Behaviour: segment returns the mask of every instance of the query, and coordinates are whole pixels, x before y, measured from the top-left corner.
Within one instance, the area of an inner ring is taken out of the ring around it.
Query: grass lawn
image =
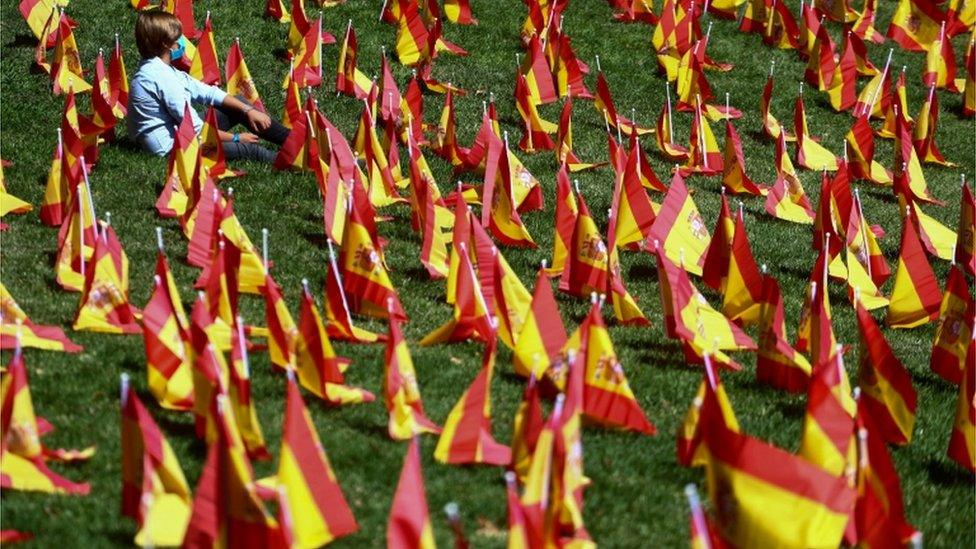
[[[193,434],[191,416],[161,411],[146,390],[142,337],[69,333],[86,351],[73,355],[27,350],[35,409],[59,429],[46,440],[55,447],[97,446],[97,454],[85,465],[54,467],[71,479],[92,482],[91,495],[80,497],[4,492],[2,526],[34,532],[36,546],[72,545],[88,547],[131,544],[135,524],[119,517],[118,377],[127,371],[179,457],[191,486],[196,485],[206,448]],[[649,328],[610,327],[617,351],[642,407],[661,432],[653,438],[590,428],[584,433],[585,469],[593,484],[586,492],[585,523],[594,540],[609,547],[681,546],[688,534],[683,485],[703,482],[703,473],[676,465],[673,436],[701,378],[701,368],[685,365],[678,343],[665,338],[653,258],[647,254],[623,253],[624,279],[653,325]],[[2,280],[34,322],[70,326],[79,297],[56,286],[53,269],[58,231],[42,226],[37,216],[64,98],[51,96],[48,76],[30,71],[34,41],[11,0],[2,6],[0,89],[1,156],[15,163],[6,170],[9,191],[35,205],[35,213],[3,220],[12,226],[2,236]],[[903,488],[908,518],[934,547],[973,545],[974,480],[944,455],[956,407],[956,389],[928,371],[933,325],[908,330],[884,330],[895,352],[911,372],[919,398],[915,438],[909,446],[892,450]],[[308,278],[320,297],[327,257],[316,185],[310,173],[278,173],[267,166],[238,162],[248,176],[227,183],[235,188],[237,215],[255,242],[264,226],[270,230],[274,274],[296,316],[301,278]],[[166,159],[153,158],[123,139],[104,148],[91,180],[98,216],[108,211],[131,262],[132,303],[141,307],[150,296],[155,250],[154,226],[162,226],[173,270],[186,303],[198,272],[184,263],[186,244],[176,221],[159,219],[152,207],[166,172]],[[385,410],[381,402],[329,410],[306,396],[314,422],[359,524],[360,532],[337,542],[337,546],[383,546],[387,516],[406,447],[387,439]],[[420,239],[410,231],[406,206],[389,209],[394,221],[380,224],[394,283],[411,319],[406,328],[429,417],[442,422],[480,366],[480,346],[467,343],[420,349],[418,340],[449,317],[441,282],[430,282],[418,262]],[[515,59],[525,7],[518,0],[472,1],[479,27],[445,26],[446,37],[470,51],[470,57],[440,57],[434,74],[471,92],[456,101],[461,143],[469,144],[480,120],[481,102],[494,91],[503,127],[517,139],[519,125],[512,95]],[[733,22],[715,21],[709,52],[714,59],[735,64],[733,72],[707,74],[718,98],[728,91],[732,104],[745,112],[735,125],[742,136],[748,171],[756,181],[773,182],[773,143],[760,135],[759,96],[772,59],[778,70],[772,112],[788,124],[803,66],[794,52],[767,49],[757,36],[738,33]],[[567,10],[564,26],[581,58],[590,64],[598,54],[622,115],[634,107],[638,122],[651,125],[664,100],[664,82],[650,49],[651,26],[615,23],[606,2],[574,0]],[[504,485],[500,468],[442,466],[432,460],[435,438],[425,437],[422,445],[427,492],[437,540],[446,547],[451,537],[440,511],[448,501],[457,501],[474,547],[502,547],[507,539]],[[210,9],[221,62],[236,35],[269,112],[280,115],[284,103],[280,83],[288,67],[275,53],[284,46],[288,27],[262,18],[263,2],[196,1],[197,21]],[[746,223],[754,254],[779,281],[785,297],[788,331],[793,338],[813,256],[809,227],[775,220],[764,212],[762,199],[744,198]],[[743,430],[790,450],[798,448],[806,400],[755,383],[753,355],[739,354],[744,371],[723,376]],[[947,206],[925,211],[954,230],[958,223],[961,173],[974,174],[974,122],[960,116],[961,96],[942,92],[938,142],[945,156],[960,168],[924,167],[929,187]],[[111,49],[114,33],[120,33],[131,78],[138,58],[131,32],[136,15],[127,1],[76,2],[67,11],[81,25],[75,32],[85,67],[92,68],[98,48]],[[502,250],[530,291],[538,263],[551,255],[556,164],[551,153],[520,156],[545,189],[546,210],[523,217],[540,249]],[[381,48],[394,50],[395,28],[377,23],[380,1],[354,1],[325,11],[325,28],[340,39],[350,17],[359,36],[359,67],[371,76],[378,71]],[[253,390],[266,439],[277,456],[284,401],[284,382],[263,353],[252,356]],[[868,220],[887,230],[881,244],[894,270],[901,226],[897,204],[890,189],[859,184]],[[507,443],[523,383],[511,373],[509,351],[502,349],[492,390],[495,437]],[[333,93],[331,83],[339,47],[325,47],[326,83],[316,94],[323,112],[351,138],[362,103]],[[806,93],[810,130],[838,155],[852,118],[832,111],[824,94]],[[603,121],[587,101],[577,101],[574,112],[576,153],[586,161],[606,158]],[[384,347],[337,344],[339,353],[352,359],[349,381],[379,394]],[[830,287],[838,340],[853,346],[846,363],[855,377],[858,331],[842,284]],[[614,183],[609,167],[579,175],[579,183],[593,212],[606,212]],[[907,66],[909,102],[915,116],[925,93],[920,81],[925,56],[895,49],[893,67]],[[687,180],[710,231],[719,209],[719,179],[694,177]],[[560,308],[569,331],[581,321],[588,304],[559,295]],[[245,321],[263,325],[263,300],[250,295],[240,300]],[[448,164],[428,154],[442,191],[453,185]],[[817,203],[820,173],[800,174],[813,205]],[[425,95],[426,121],[437,121],[443,97]],[[889,0],[880,4],[877,28],[885,29],[896,4]],[[877,160],[891,166],[892,141],[878,140]],[[691,117],[675,113],[676,136],[685,141]],[[869,57],[881,68],[889,45],[869,46]],[[652,165],[663,180],[671,167],[652,152]],[[273,472],[277,461],[254,464],[259,477]],[[558,105],[541,108],[546,119],[557,120]],[[949,264],[934,260],[935,272],[943,281]],[[409,72],[394,61],[394,70],[402,86]],[[959,60],[969,36],[953,41]],[[384,324],[362,320],[364,325],[383,332]]]

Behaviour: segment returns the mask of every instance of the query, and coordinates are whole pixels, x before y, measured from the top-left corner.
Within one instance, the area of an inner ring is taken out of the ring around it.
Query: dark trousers
[[[248,143],[226,141],[222,143],[226,160],[240,159],[253,160],[269,163],[273,163],[277,153],[257,143]],[[252,131],[245,116],[236,111],[232,111],[221,106],[215,106],[215,111],[218,128],[226,132],[239,125],[244,126],[248,131]],[[255,133],[261,138],[279,146],[283,144],[291,131],[277,120],[272,117],[272,123],[267,129]],[[239,96],[238,100],[250,104]]]

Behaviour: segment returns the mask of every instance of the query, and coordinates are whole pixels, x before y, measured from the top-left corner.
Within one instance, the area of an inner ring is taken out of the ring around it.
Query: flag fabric
[[[277,486],[284,488],[282,497],[287,500],[287,506],[290,511],[290,526],[294,547],[319,547],[334,540],[358,531],[358,525],[350,510],[332,467],[320,440],[293,376],[289,375],[286,387],[286,399],[278,470],[275,479]]]
[[[367,97],[371,82],[369,78],[357,68],[357,44],[356,35],[350,20],[345,37],[340,49],[337,73],[335,86],[336,92],[351,96],[361,100]]]
[[[309,288],[305,284],[303,288],[298,330],[294,341],[295,347],[295,366],[300,384],[328,404],[337,405],[370,402],[376,398],[369,391],[345,385],[343,370],[348,366],[349,360],[337,355],[322,322],[321,316]]]
[[[680,169],[681,175],[686,175],[696,173],[704,175],[714,175],[723,173],[724,169],[723,153],[719,148],[718,143],[703,111],[703,104],[700,96],[695,100],[689,137],[688,158],[686,164]]]
[[[295,343],[299,330],[289,310],[279,287],[268,271],[265,275],[265,281],[261,288],[261,292],[265,303],[265,315],[268,332],[268,352],[271,363],[285,370],[293,368],[294,364]]]
[[[190,490],[178,460],[170,445],[128,381],[128,377],[124,375],[121,387],[121,475],[122,479],[121,502],[121,514],[136,521],[138,528],[134,542],[140,546],[179,546],[182,542],[190,515],[191,497]]]
[[[54,149],[46,183],[45,191],[39,214],[42,222],[49,226],[61,226],[70,204],[74,188],[79,182],[81,178],[81,168],[77,163],[69,164],[62,135],[63,130],[59,127],[57,144]]]
[[[963,93],[964,80],[955,78],[956,74],[956,67],[955,54],[946,32],[945,22],[943,22],[939,33],[935,41],[927,47],[925,67],[922,77],[923,85],[933,87],[955,93]]]
[[[725,123],[725,134],[722,183],[723,188],[735,194],[748,194],[763,196],[768,193],[768,189],[763,185],[755,183],[746,173],[744,156],[740,136],[728,118]]]
[[[216,49],[211,20],[208,13],[202,32],[196,45],[196,53],[192,58],[189,70],[190,76],[208,85],[219,85],[221,81],[220,67]]]
[[[564,270],[568,256],[574,242],[573,237],[578,215],[578,207],[575,193],[569,178],[567,167],[564,162],[557,173],[556,184],[556,197],[553,244],[553,252],[551,266],[547,267],[546,271],[549,276],[560,276]]]
[[[857,97],[856,80],[858,73],[858,63],[851,31],[847,31],[844,36],[844,41],[839,60],[835,66],[832,75],[827,91],[830,103],[833,109],[838,112],[851,110],[855,105]]]
[[[947,454],[950,458],[971,473],[976,471],[976,452],[973,448],[976,444],[976,333],[970,335],[965,362],[966,364],[959,383],[956,415],[951,434]]]
[[[723,295],[723,314],[737,324],[747,326],[759,324],[762,319],[763,295],[763,278],[753,256],[746,231],[743,212],[741,208],[736,218],[728,264],[728,276]]]
[[[937,128],[939,108],[938,98],[935,92],[935,86],[931,86],[926,100],[923,104],[917,117],[915,126],[913,130],[912,140],[920,161],[927,163],[934,163],[949,167],[957,165],[945,159],[935,143],[935,136]]]
[[[441,428],[427,418],[424,411],[416,375],[409,349],[401,331],[399,318],[392,314],[389,321],[389,332],[386,345],[383,390],[385,403],[389,414],[388,429],[390,437],[395,440],[409,440],[419,433],[441,434]]]
[[[266,547],[277,543],[281,535],[280,528],[259,497],[253,477],[253,473],[233,417],[224,408],[227,400],[221,394],[213,398],[216,437],[209,445],[206,459],[196,487],[189,524],[184,539],[184,546]]]
[[[513,354],[513,366],[516,373],[527,377],[534,374],[537,378],[554,363],[567,340],[567,334],[556,302],[545,265],[539,270],[532,299],[531,306],[526,315],[526,320],[517,338],[518,343]]]
[[[239,39],[235,39],[228,53],[225,63],[226,92],[230,95],[242,97],[249,103],[262,112],[266,111],[244,58],[240,45]]]
[[[482,196],[483,207],[481,223],[496,238],[503,244],[511,246],[535,248],[536,244],[521,220],[513,186],[515,179],[511,162],[511,157],[507,144],[496,137],[490,141],[486,163]]]
[[[903,445],[911,442],[914,426],[917,407],[917,398],[909,372],[895,355],[880,329],[864,307],[856,305],[861,344],[859,356],[859,384],[861,391],[860,403],[877,427],[878,434],[888,443]]]
[[[728,273],[731,250],[736,224],[736,218],[731,214],[726,196],[724,192],[720,196],[720,205],[715,227],[705,254],[702,270],[702,281],[707,285],[718,292],[724,294],[728,279]]]
[[[89,483],[76,483],[68,480],[49,469],[46,462],[50,460],[61,461],[84,460],[94,453],[93,447],[82,451],[72,450],[51,450],[42,445],[40,438],[44,433],[41,429],[42,425],[46,426],[46,431],[50,432],[51,426],[35,415],[22,349],[18,346],[14,351],[10,362],[0,378],[0,457],[0,487],[13,490],[82,495],[87,495],[91,489]]]
[[[760,110],[763,121],[763,132],[769,137],[777,141],[781,133],[784,133],[786,141],[795,141],[797,137],[787,131],[786,127],[781,124],[776,117],[772,114],[770,105],[772,100],[773,80],[772,69],[763,90],[760,100]]]
[[[55,268],[56,282],[63,288],[70,291],[82,291],[86,283],[87,272],[83,271],[84,266],[90,269],[97,238],[97,232],[94,207],[88,183],[83,181],[75,186],[71,203],[71,211],[64,219],[59,230],[58,237],[59,246]]]
[[[542,415],[541,401],[539,383],[535,375],[530,373],[524,389],[522,399],[518,407],[514,418],[511,449],[512,457],[510,468],[520,480],[525,481],[545,422]]]
[[[73,329],[122,334],[133,334],[141,331],[136,319],[142,313],[129,304],[128,291],[128,260],[117,238],[113,228],[107,223],[102,222],[101,231],[96,238],[91,264],[87,268],[84,287],[78,311],[73,324]]]
[[[431,42],[428,30],[423,20],[418,13],[418,8],[416,2],[405,2],[401,4],[401,11],[398,21],[398,29],[396,41],[396,48],[399,61],[404,66],[413,67],[431,59],[432,55]]]
[[[350,311],[382,318],[392,315],[406,320],[406,314],[393,287],[382,258],[381,252],[374,243],[374,238],[364,223],[373,220],[364,220],[355,204],[351,204],[342,242],[340,263],[341,269],[341,278]],[[393,304],[388,309],[388,302]]]
[[[226,389],[227,403],[233,417],[249,458],[262,461],[271,460],[258,418],[254,401],[251,396],[250,368],[247,347],[248,343],[244,334],[243,322],[238,315],[230,327],[231,331],[230,352],[231,363],[228,369],[229,374]]]
[[[513,459],[510,448],[495,441],[492,435],[491,418],[491,396],[490,387],[494,371],[496,344],[493,340],[485,347],[481,368],[475,378],[453,408],[444,423],[444,427],[434,452],[434,457],[438,462],[450,464],[472,464],[507,465]]]
[[[840,352],[836,352],[832,357],[819,359],[813,354],[813,371],[807,394],[807,405],[798,455],[837,478],[852,477],[856,463],[856,452],[854,420],[856,405],[852,397],[849,383]]]
[[[930,359],[930,369],[948,382],[959,385],[965,370],[964,362],[970,338],[974,330],[974,318],[976,318],[976,305],[970,291],[970,286],[958,264],[951,267],[946,282],[946,288],[942,299],[937,327]]]
[[[718,422],[723,424],[732,431],[739,432],[740,428],[730,401],[717,371],[713,370],[710,359],[706,364],[702,380],[677,432],[676,441],[677,462],[684,467],[705,465],[708,460],[708,447],[702,443],[707,424]]]
[[[452,316],[447,322],[434,330],[421,340],[421,345],[431,345],[439,343],[446,343],[471,339],[482,342],[489,346],[494,345],[497,336],[494,318],[490,310],[481,285],[472,265],[466,244],[462,242],[453,252],[458,258],[458,264]]]
[[[79,51],[73,32],[73,23],[62,11],[57,25],[56,38],[50,72],[53,83],[53,91],[54,95],[91,92],[92,87],[84,78],[80,58]]]
[[[387,547],[391,549],[408,547],[422,549],[432,549],[436,547],[429,515],[420,458],[419,439],[412,435],[409,443],[392,504],[387,527]]]
[[[163,408],[177,410],[193,410],[193,360],[188,321],[164,252],[161,248],[157,254],[156,270],[153,292],[143,311],[142,329],[147,365],[147,384],[152,394]]]
[[[894,285],[891,291],[890,304],[886,321],[887,327],[900,328],[912,328],[938,319],[941,292],[937,281],[920,242],[915,226],[906,216],[903,223],[898,267],[896,271]]]
[[[833,171],[837,170],[837,157],[813,139],[809,131],[801,87],[801,92],[797,97],[794,114],[794,129],[796,137],[796,163],[801,167],[811,170],[819,171],[824,170]]]
[[[905,50],[923,52],[938,38],[940,26],[945,20],[945,16],[934,2],[930,0],[900,0],[886,32],[886,37],[891,39]]]
[[[710,501],[718,513],[716,517],[719,531],[726,540],[738,546],[832,546],[840,544],[856,495],[844,479],[830,474],[799,457],[747,435],[738,433],[719,422],[706,422],[704,440],[709,456],[705,466]],[[768,463],[778,463],[775,475]]]
[[[561,165],[565,162],[569,171],[574,172],[580,171],[597,167],[601,165],[597,163],[585,163],[579,159],[573,150],[572,115],[572,110],[573,104],[571,96],[567,95],[565,98],[556,130],[556,138],[554,150],[557,162]]]
[[[864,114],[856,117],[855,121],[845,137],[846,148],[848,155],[848,167],[852,177],[881,185],[888,185],[892,183],[892,173],[874,159],[875,147],[873,132],[868,120],[868,115]]]
[[[783,299],[777,281],[770,274],[764,274],[762,287],[759,346],[756,367],[756,376],[758,381],[788,392],[795,393],[807,392],[811,373],[811,367],[807,359],[792,346],[787,339]]]
[[[329,263],[325,283],[325,305],[326,333],[331,339],[356,343],[370,343],[385,341],[385,335],[378,334],[364,329],[354,324],[348,298],[345,293],[344,284],[335,254],[330,241],[329,246]]]
[[[542,150],[550,150],[555,149],[556,145],[548,135],[556,132],[558,126],[541,118],[535,104],[531,99],[525,77],[521,74],[516,74],[515,92],[516,106],[523,123],[522,137],[519,143],[519,149],[530,153]]]
[[[666,256],[673,262],[693,274],[701,275],[704,256],[710,240],[710,236],[697,207],[688,190],[680,173],[676,172],[671,182],[667,193],[650,230],[650,238],[658,240]]]
[[[879,434],[873,419],[866,409],[863,400],[859,402],[859,410],[857,419],[859,452],[856,485],[857,497],[848,531],[844,538],[847,543],[874,547],[897,546],[903,545],[917,533],[906,518],[900,482],[884,440]]]
[[[860,14],[853,24],[852,29],[855,34],[864,40],[869,40],[877,44],[883,43],[885,38],[879,31],[875,29],[875,24],[877,4],[877,0],[866,0],[863,5],[863,8]]]
[[[815,216],[805,192],[786,151],[786,143],[784,132],[781,132],[776,149],[777,177],[775,182],[768,192],[765,204],[765,210],[774,217],[788,221],[805,224],[812,224]]]
[[[612,198],[608,224],[608,234],[618,248],[646,248],[655,218],[655,206],[648,197],[647,192],[641,181],[642,161],[639,145],[635,145],[627,156],[625,167],[617,171]]]
[[[968,184],[964,182],[962,186],[961,201],[956,244],[954,253],[955,261],[959,265],[972,276],[976,276],[976,228],[976,200]]]
[[[57,326],[36,324],[29,319],[2,282],[0,282],[0,311],[3,321],[0,325],[0,349],[14,349],[17,345],[19,339],[20,346],[40,349],[73,353],[80,352],[84,348],[69,339],[61,328]]]

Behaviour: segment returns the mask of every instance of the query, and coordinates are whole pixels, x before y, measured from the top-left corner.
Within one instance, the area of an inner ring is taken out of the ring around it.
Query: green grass
[[[46,442],[57,447],[97,446],[97,454],[85,465],[54,467],[71,479],[92,482],[87,498],[4,492],[2,526],[34,532],[34,546],[99,546],[131,544],[135,525],[119,516],[118,376],[128,372],[178,455],[191,484],[196,484],[206,447],[193,437],[190,416],[161,411],[146,391],[141,337],[70,333],[86,350],[76,356],[30,350],[26,353],[36,410],[59,428]],[[678,467],[674,457],[674,434],[701,378],[701,369],[685,365],[678,344],[665,338],[652,256],[624,253],[624,278],[653,327],[610,329],[637,399],[661,432],[654,438],[587,428],[585,435],[585,470],[594,483],[586,492],[585,522],[594,540],[610,547],[679,546],[686,543],[687,525],[682,486],[703,481],[702,472]],[[884,330],[895,352],[910,370],[920,400],[913,444],[891,451],[902,481],[908,518],[934,547],[973,544],[973,479],[945,457],[957,393],[928,370],[932,325],[911,330]],[[276,276],[295,315],[301,278],[306,277],[320,294],[326,266],[319,200],[311,174],[281,173],[262,165],[239,163],[249,174],[228,184],[235,187],[237,215],[254,240],[268,227]],[[175,221],[158,219],[152,207],[165,173],[165,160],[153,158],[125,142],[105,146],[91,182],[98,215],[108,211],[131,262],[132,302],[141,307],[149,297],[155,249],[153,226],[163,226],[170,259],[185,301],[198,272],[182,263],[186,244]],[[405,449],[385,436],[386,413],[381,403],[328,410],[307,397],[312,417],[361,528],[336,546],[383,546],[386,520]],[[3,34],[0,105],[3,139],[0,154],[16,164],[6,171],[10,192],[39,206],[63,100],[51,95],[48,77],[29,71],[34,41],[11,1],[0,9]],[[441,422],[479,367],[479,347],[470,343],[420,349],[418,340],[450,316],[441,282],[430,282],[419,268],[419,238],[409,231],[407,208],[391,209],[396,221],[380,224],[394,281],[411,320],[406,328],[429,417]],[[495,92],[503,127],[515,136],[519,130],[511,94],[518,33],[525,11],[520,1],[472,2],[480,27],[445,26],[447,37],[469,50],[470,58],[439,58],[435,74],[472,92],[457,101],[460,141],[469,143],[477,129],[482,99]],[[787,124],[803,66],[794,52],[770,50],[754,35],[738,34],[732,22],[716,21],[709,52],[713,59],[735,63],[733,72],[707,74],[714,90],[746,113],[735,125],[743,137],[748,172],[756,181],[773,181],[773,144],[759,135],[758,99],[771,59],[778,63],[772,112]],[[650,52],[650,26],[613,23],[605,2],[574,0],[566,12],[565,27],[579,55],[589,63],[598,54],[622,113],[635,108],[639,122],[650,125],[662,106],[664,81]],[[41,225],[35,213],[5,220],[12,227],[2,235],[2,280],[34,321],[70,326],[79,296],[59,290],[52,277],[57,231]],[[503,481],[499,468],[442,466],[431,460],[435,439],[426,437],[422,443],[428,498],[438,541],[449,546],[450,534],[439,511],[447,501],[457,501],[474,546],[503,547],[506,519]],[[288,67],[273,54],[284,45],[287,27],[261,18],[263,2],[196,2],[198,21],[211,9],[221,59],[237,35],[266,106],[278,115],[282,108],[281,80]],[[754,254],[779,281],[785,295],[788,330],[793,336],[811,263],[810,228],[771,219],[757,198],[745,198],[746,222]],[[744,430],[793,451],[798,447],[805,400],[756,384],[751,355],[739,355],[745,371],[723,377]],[[957,170],[925,166],[929,187],[947,206],[925,210],[953,229],[958,221],[959,173],[974,173],[973,121],[959,117],[961,97],[940,92],[942,110],[938,141],[946,157],[961,164]],[[75,32],[85,66],[91,67],[99,47],[110,49],[114,32],[121,34],[131,77],[138,61],[131,33],[135,14],[124,1],[74,3],[67,11],[82,25]],[[548,154],[520,155],[546,191],[547,211],[524,216],[539,250],[502,250],[523,281],[531,287],[536,266],[551,253],[555,164]],[[394,47],[396,29],[376,22],[380,2],[353,2],[325,11],[325,28],[340,38],[350,17],[358,33],[360,68],[370,75],[377,71],[381,46]],[[265,353],[252,356],[254,394],[265,436],[276,456],[283,405],[284,377],[272,373]],[[503,349],[492,389],[495,436],[507,443],[523,383],[510,372],[510,353]],[[897,261],[900,221],[890,189],[860,185],[869,222],[881,224],[889,234],[880,242],[893,268]],[[831,151],[840,152],[851,117],[831,112],[824,95],[806,94],[811,129]],[[340,353],[353,359],[349,380],[379,394],[384,347],[337,344]],[[583,160],[604,159],[606,154],[602,120],[586,101],[575,108],[576,151]],[[325,114],[351,136],[361,102],[335,95],[328,84],[315,93]],[[841,286],[830,288],[838,339],[855,347],[846,360],[853,376],[859,335]],[[592,212],[607,211],[613,178],[605,168],[578,177]],[[910,107],[917,113],[924,93],[919,79],[925,57],[896,49],[894,66],[908,65]],[[689,178],[703,216],[711,227],[719,209],[718,179]],[[569,330],[585,315],[585,303],[559,296],[560,307]],[[262,300],[248,295],[241,304],[245,320],[263,325]],[[428,154],[442,190],[451,188],[450,166]],[[819,174],[806,172],[800,175],[814,205],[818,196]],[[443,98],[425,96],[426,120],[436,121]],[[333,75],[338,47],[325,49],[326,81]],[[878,160],[891,165],[891,141],[878,140]],[[880,5],[878,29],[885,29],[895,2]],[[889,46],[871,46],[870,57],[880,67]],[[676,135],[685,140],[689,118],[675,115]],[[652,153],[653,168],[664,178],[670,166]],[[254,464],[258,476],[273,472],[274,462]],[[948,263],[935,260],[936,273],[944,280]],[[556,106],[541,109],[549,120],[558,118]],[[400,83],[409,72],[393,63]],[[960,60],[966,37],[954,41]],[[363,321],[369,327],[383,331],[383,324]]]

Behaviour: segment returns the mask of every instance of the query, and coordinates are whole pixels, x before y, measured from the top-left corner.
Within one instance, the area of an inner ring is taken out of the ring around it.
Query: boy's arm
[[[222,106],[226,109],[238,112],[247,119],[249,127],[254,131],[262,131],[271,126],[271,120],[268,115],[248,104],[225,92],[218,87],[207,85],[187,75],[188,83],[188,89],[194,102],[206,105]]]

